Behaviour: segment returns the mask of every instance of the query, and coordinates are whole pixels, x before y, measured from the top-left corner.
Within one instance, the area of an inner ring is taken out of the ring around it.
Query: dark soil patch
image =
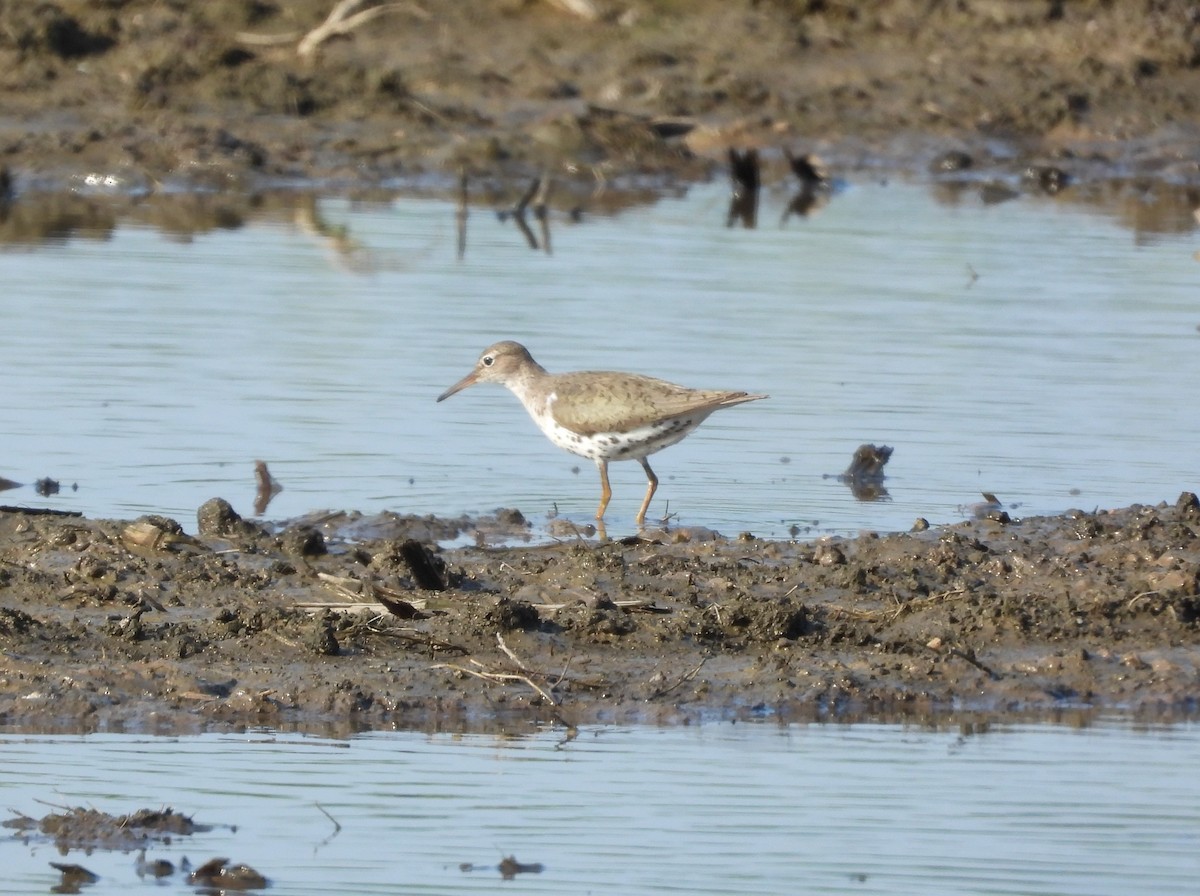
[[[954,150],[974,168],[1136,162],[1139,169],[1196,177],[1195,157],[1179,150],[1195,140],[1200,111],[1200,20],[1190,2],[1110,3],[1101,0],[945,3],[907,0],[878,4],[846,2],[596,2],[600,15],[591,22],[544,2],[406,3],[303,56],[300,39],[326,19],[334,0],[180,3],[128,0],[83,4],[58,1],[7,5],[0,40],[0,84],[7,101],[0,129],[0,160],[16,172],[18,186],[61,181],[95,171],[127,178],[133,187],[180,182],[224,188],[271,179],[327,179],[362,184],[466,167],[479,175],[579,172],[584,180],[704,176],[729,147],[757,147],[781,162],[781,149],[817,150],[844,166],[895,160],[922,167]]]
[[[686,529],[628,541],[439,550],[429,531],[453,532],[470,523],[396,517],[340,518],[320,529],[326,552],[306,555],[288,549],[310,520],[276,532],[233,525],[227,535],[187,537],[173,521],[157,521],[173,538],[150,544],[128,538],[147,524],[0,512],[0,723],[22,730],[199,730],[257,725],[341,732],[380,726],[488,727],[520,720],[567,723],[776,716],[783,719],[937,714],[964,710],[1043,713],[1083,707],[1174,716],[1200,710],[1200,505],[1187,493],[1176,504],[1021,520],[978,520],[929,531],[807,543],[691,538]],[[441,570],[442,590],[422,589],[407,562],[422,538],[421,562]]]

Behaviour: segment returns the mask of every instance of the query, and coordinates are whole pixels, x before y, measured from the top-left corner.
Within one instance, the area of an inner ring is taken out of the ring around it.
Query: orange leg
[[[658,484],[658,479],[652,470],[645,458],[639,458],[640,462],[647,475],[648,481],[648,488],[639,512],[636,518],[636,522],[640,529],[644,524],[645,516]]]
[[[596,520],[602,520],[612,494],[607,472],[607,461],[599,458],[596,462],[599,470],[602,489],[600,503],[596,515]]]

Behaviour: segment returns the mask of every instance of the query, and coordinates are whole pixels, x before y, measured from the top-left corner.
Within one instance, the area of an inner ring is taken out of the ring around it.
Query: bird
[[[608,476],[609,461],[638,460],[647,475],[648,487],[635,521],[642,529],[645,517],[659,482],[646,457],[682,440],[716,410],[770,397],[741,391],[692,389],[649,376],[615,371],[585,371],[551,374],[533,359],[526,347],[515,341],[500,341],[483,350],[472,371],[437,397],[438,403],[474,384],[489,382],[506,386],[521,402],[541,431],[559,448],[594,461],[600,474],[601,498],[595,517],[601,525],[612,494]]]

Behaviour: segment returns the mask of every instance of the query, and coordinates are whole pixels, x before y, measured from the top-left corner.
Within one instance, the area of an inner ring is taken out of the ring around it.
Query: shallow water
[[[732,894],[833,893],[1191,894],[1200,869],[1200,779],[1193,773],[1200,728],[1193,724],[1149,730],[1111,721],[1091,728],[1039,725],[993,726],[985,735],[881,725],[706,725],[699,728],[585,728],[573,742],[554,732],[514,738],[377,732],[342,741],[262,733],[170,739],[107,735],[76,737],[0,736],[0,800],[6,808],[38,817],[64,807],[87,806],[116,814],[168,806],[216,828],[149,849],[149,857],[200,862],[218,855],[249,864],[272,879],[274,893],[661,892]],[[0,830],[0,893],[45,892],[58,878],[49,861],[78,862],[102,877],[91,896],[153,886],[136,878],[133,854],[75,851],[64,860],[49,843],[21,843]],[[545,869],[504,884],[494,866],[507,854]],[[191,892],[177,876],[158,891]],[[486,868],[464,872],[462,862]]]
[[[813,217],[778,223],[788,195],[764,195],[759,229],[725,228],[727,187],[713,184],[613,215],[554,222],[554,254],[529,251],[515,229],[481,208],[472,211],[466,260],[455,260],[453,206],[435,198],[402,198],[387,202],[320,201],[325,237],[302,215],[271,214],[186,239],[131,218],[92,240],[76,236],[7,248],[3,260],[4,476],[27,486],[0,494],[0,502],[79,510],[92,517],[167,513],[192,530],[197,506],[217,495],[252,516],[253,461],[262,458],[284,486],[265,514],[281,520],[324,508],[448,515],[517,506],[539,526],[551,511],[588,523],[600,492],[594,467],[549,445],[511,396],[494,386],[471,389],[440,405],[433,399],[468,370],[483,347],[500,338],[519,338],[548,369],[632,369],[692,385],[769,392],[772,399],[722,411],[689,439],[652,459],[662,483],[650,516],[669,510],[679,523],[777,537],[799,532],[907,529],[919,515],[937,523],[961,519],[983,491],[994,492],[1016,516],[1169,500],[1197,486],[1200,416],[1189,412],[1200,376],[1195,237],[1187,225],[1144,230],[1136,191],[1095,207],[1029,197],[997,205],[917,184],[854,182]],[[835,478],[864,441],[892,445],[886,501],[860,502]],[[630,529],[645,483],[637,464],[615,465],[609,534]],[[28,484],[45,475],[61,481],[63,492],[43,499]],[[328,236],[342,225],[349,240]]]

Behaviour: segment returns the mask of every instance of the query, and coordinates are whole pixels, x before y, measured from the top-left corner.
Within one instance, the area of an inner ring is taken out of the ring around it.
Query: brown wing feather
[[[601,380],[594,380],[594,374],[571,373],[555,377],[554,389],[557,398],[552,407],[553,418],[559,425],[582,435],[632,428],[692,413],[707,415],[720,408],[766,397],[738,391],[688,389],[666,381],[634,374],[606,372]]]

